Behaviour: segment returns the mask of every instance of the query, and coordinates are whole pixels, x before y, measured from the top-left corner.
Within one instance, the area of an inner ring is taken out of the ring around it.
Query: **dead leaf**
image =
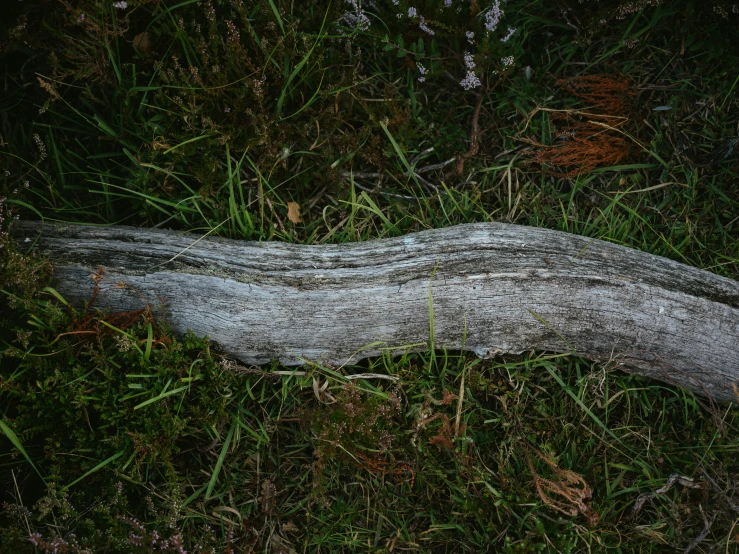
[[[326,380],[323,385],[319,385],[319,380],[315,377],[313,377],[313,390],[316,397],[319,402],[324,402],[328,404],[336,403],[336,399],[331,394],[327,392],[327,389],[330,381]]]
[[[274,533],[270,536],[269,541],[270,551],[274,554],[296,554],[296,551],[293,547],[290,541],[280,536],[276,533]]]
[[[259,499],[261,503],[262,509],[265,512],[271,512],[275,505],[276,486],[268,479],[264,479],[261,485],[261,495]]]
[[[295,533],[299,532],[299,529],[297,525],[291,520],[282,525],[282,532],[285,533]]]
[[[164,139],[164,137],[158,136],[160,137],[155,137],[151,145],[155,150],[166,149],[172,148],[171,147],[171,145],[167,143]]]
[[[243,519],[240,513],[236,510],[230,507],[224,505],[217,507],[213,510],[212,515],[217,518],[221,521],[233,527],[240,527],[241,523]],[[222,512],[229,512],[233,514],[238,517],[238,523],[235,521],[224,516]]]
[[[133,42],[133,47],[138,50],[142,52],[148,52],[151,48],[152,43],[148,33],[145,31],[134,37]]]
[[[100,283],[99,282],[103,279],[105,273],[104,268],[100,265],[97,272],[91,275],[90,275],[96,286]]]
[[[300,223],[302,220],[300,214],[300,207],[298,203],[294,202],[288,202],[287,207],[288,205],[288,219],[294,224]]]

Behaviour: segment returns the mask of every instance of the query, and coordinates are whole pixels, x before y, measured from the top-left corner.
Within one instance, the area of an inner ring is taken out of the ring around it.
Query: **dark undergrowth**
[[[150,311],[102,314],[91,307],[73,309],[53,288],[53,267],[40,257],[21,254],[7,231],[14,218],[168,228],[245,239],[315,244],[365,240],[470,222],[503,221],[557,229],[623,244],[737,279],[739,275],[739,49],[739,7],[731,1],[468,1],[175,1],[41,0],[12,3],[0,22],[0,428],[0,552],[712,552],[737,552],[739,541],[739,411],[732,405],[715,405],[684,390],[572,356],[537,352],[485,360],[464,353],[439,351],[368,360],[355,367],[245,367],[212,351],[205,337],[176,336]]]

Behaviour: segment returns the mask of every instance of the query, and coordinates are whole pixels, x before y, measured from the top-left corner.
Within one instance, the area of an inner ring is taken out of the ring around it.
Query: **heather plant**
[[[26,255],[21,252],[9,231],[10,224],[15,218],[7,199],[0,197],[0,340],[14,340],[19,349],[29,349],[31,336],[35,335],[33,324],[27,324],[27,318],[37,316],[39,298],[44,294],[48,298],[53,296],[47,293],[53,270],[51,264],[36,253]],[[52,304],[47,306],[44,323],[41,328],[52,329],[68,323],[64,310]],[[24,237],[22,244],[27,247],[33,242],[30,237]],[[11,347],[11,352],[16,352],[15,347]],[[0,353],[0,361],[5,356]],[[4,380],[4,375],[0,375],[0,380]]]
[[[739,496],[736,407],[713,407],[685,391],[571,356],[534,352],[485,358],[440,350],[335,367],[312,361],[303,367],[248,367],[224,357],[203,337],[172,335],[161,305],[126,313],[98,312],[95,298],[72,309],[55,289],[52,264],[28,251],[36,237],[14,236],[8,224],[17,217],[98,224],[123,224],[308,244],[367,240],[460,223],[498,221],[552,228],[627,245],[735,278],[739,275],[737,220],[737,17],[731,2],[587,0],[380,0],[368,1],[204,0],[53,0],[8,3],[0,21],[0,440],[0,552],[352,552],[356,551],[503,552],[731,552],[737,545],[735,522]],[[106,268],[90,268],[91,277],[104,278]]]
[[[74,4],[56,3],[47,14],[31,9],[16,18],[27,23],[19,30],[9,29],[4,46],[15,55],[20,44],[31,44],[44,54],[36,76],[24,75],[40,106],[34,110],[46,127],[33,137],[38,145],[50,145],[54,160],[44,152],[34,160],[11,158],[9,188],[16,190],[18,201],[29,202],[45,189],[57,191],[48,209],[56,212],[84,204],[89,190],[102,202],[86,213],[94,221],[143,216],[158,221],[214,227],[229,218],[220,231],[248,238],[259,234],[265,214],[285,237],[292,232],[267,196],[274,196],[276,183],[298,195],[306,175],[314,192],[344,182],[347,171],[374,171],[408,181],[407,168],[394,162],[395,152],[388,142],[388,133],[403,151],[418,148],[414,138],[420,125],[431,130],[426,139],[438,144],[430,157],[441,161],[466,148],[462,142],[444,143],[430,122],[442,114],[420,115],[418,99],[427,86],[443,86],[448,97],[497,87],[514,68],[518,37],[513,16],[505,16],[505,6],[498,0],[487,5],[463,2],[318,2],[299,12],[265,2],[209,2],[185,4],[174,13],[157,13],[155,4],[133,2],[112,4],[98,0],[88,0]],[[72,140],[88,153],[78,157],[58,148]],[[398,88],[406,99],[387,103],[373,101]],[[390,73],[403,75],[401,82],[385,79]],[[21,179],[30,181],[29,189],[17,187]],[[312,152],[313,160],[303,161],[302,152]],[[69,117],[76,119],[72,126],[62,124]],[[251,212],[256,208],[260,220],[256,223]]]
[[[655,7],[663,6],[669,9],[673,9],[684,17],[697,17],[701,19],[697,23],[705,23],[710,20],[718,20],[730,23],[736,24],[739,13],[739,4],[732,0],[711,0],[707,2],[696,2],[675,0],[569,0],[562,3],[564,11],[571,14],[577,20],[587,24],[591,23],[601,26],[607,25],[609,21],[626,19],[631,16]]]
[[[599,540],[624,540],[616,518],[629,514],[638,491],[655,491],[651,477],[638,477],[640,465],[687,472],[699,461],[693,454],[671,450],[674,441],[697,443],[712,435],[721,445],[735,419],[712,418],[695,402],[642,378],[611,374],[604,385],[585,379],[593,364],[573,358],[558,389],[551,356],[535,354],[484,361],[457,352],[368,361],[365,368],[328,368],[316,363],[300,369],[245,367],[214,354],[206,341],[189,335],[179,340],[149,310],[127,315],[73,309],[51,301],[54,289],[38,290],[29,296],[19,321],[29,321],[27,343],[4,344],[0,393],[5,451],[0,458],[4,464],[0,548],[16,552],[241,552],[264,547],[273,551],[357,547],[377,535],[378,521],[390,520],[405,526],[380,530],[381,543],[388,549],[423,541],[433,548],[460,541],[483,551],[492,538],[505,553],[550,546],[566,551],[582,543],[583,524]],[[643,500],[640,521],[659,519],[669,526],[673,544],[687,544],[702,525],[698,505],[705,507],[724,528],[730,526],[736,482],[720,468],[731,467],[731,446],[714,450],[711,466],[696,487],[716,487],[715,496],[703,499],[687,488],[672,501],[656,494]],[[600,441],[582,438],[569,422],[578,412],[580,399],[573,391],[578,389],[593,409],[580,423],[594,433],[606,420],[614,421],[615,443],[603,454]],[[521,516],[537,505],[533,525],[502,523]],[[652,428],[654,444],[649,452],[642,450],[640,429]],[[647,389],[660,398],[661,411],[640,399]],[[400,378],[403,386],[375,378],[377,374]],[[344,536],[347,527],[357,528],[358,539]],[[603,470],[620,472],[604,484]],[[372,514],[367,514],[367,490],[372,491]],[[603,386],[624,392],[608,397]]]
[[[141,552],[184,552],[185,540],[173,529],[181,523],[183,501],[177,458],[188,440],[210,428],[217,435],[227,418],[229,400],[213,391],[228,386],[235,376],[216,363],[210,355],[205,342],[190,335],[181,341],[170,338],[167,329],[147,311],[112,315],[71,309],[51,285],[51,265],[36,255],[27,256],[18,251],[14,241],[6,235],[0,252],[2,304],[0,367],[0,397],[3,435],[18,445],[29,465],[3,477],[5,519],[0,539],[1,550],[23,551],[32,544],[41,552],[94,552],[106,543],[110,551]],[[129,513],[140,500],[133,500],[131,485],[143,479],[161,490],[156,494],[166,500],[159,507],[148,497],[147,515],[157,523],[145,530]],[[111,463],[127,469],[130,477],[123,480],[113,472],[100,471]],[[216,544],[220,538],[197,532],[199,545]]]
[[[317,498],[324,494],[327,464],[339,462],[352,464],[373,473],[392,475],[401,481],[413,480],[413,471],[409,465],[402,461],[402,448],[392,452],[397,437],[392,429],[400,422],[401,401],[397,387],[385,396],[373,395],[351,383],[343,386],[336,396],[318,393],[316,398],[323,404],[319,408],[307,409],[302,417],[312,433],[315,442],[313,487]]]

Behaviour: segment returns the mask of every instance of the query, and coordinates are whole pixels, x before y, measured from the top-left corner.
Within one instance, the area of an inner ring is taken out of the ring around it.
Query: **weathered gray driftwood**
[[[275,358],[290,366],[305,358],[339,365],[388,350],[393,354],[430,347],[430,293],[433,307],[433,346],[470,350],[481,356],[520,352],[534,348],[558,352],[574,352],[592,359],[612,362],[627,370],[680,385],[719,400],[737,400],[732,386],[739,381],[739,283],[705,271],[610,243],[551,230],[495,223],[464,225],[364,243],[322,246],[302,246],[273,242],[260,244],[129,227],[89,227],[19,222],[13,230],[20,245],[35,245],[54,262],[58,291],[77,306],[93,295],[93,275],[101,265],[106,269],[95,306],[125,311],[165,302],[173,330],[210,336],[223,351],[247,363],[264,364]]]

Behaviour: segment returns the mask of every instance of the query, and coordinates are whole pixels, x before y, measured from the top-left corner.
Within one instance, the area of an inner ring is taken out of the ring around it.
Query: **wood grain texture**
[[[389,350],[393,354],[430,348],[429,290],[432,297],[435,347],[470,350],[481,356],[522,352],[533,348],[557,352],[570,352],[681,386],[718,400],[738,400],[731,386],[739,382],[739,284],[730,279],[626,247],[557,231],[498,223],[463,225],[381,240],[340,245],[306,246],[272,242],[260,244],[133,227],[90,227],[17,222],[12,232],[21,247],[35,246],[55,264],[56,289],[75,306],[92,297],[94,286],[92,276],[101,265],[106,270],[95,306],[123,310],[165,305],[174,332],[209,335],[222,351],[249,364],[264,364],[278,358],[285,365],[296,365],[307,359],[339,365]]]

